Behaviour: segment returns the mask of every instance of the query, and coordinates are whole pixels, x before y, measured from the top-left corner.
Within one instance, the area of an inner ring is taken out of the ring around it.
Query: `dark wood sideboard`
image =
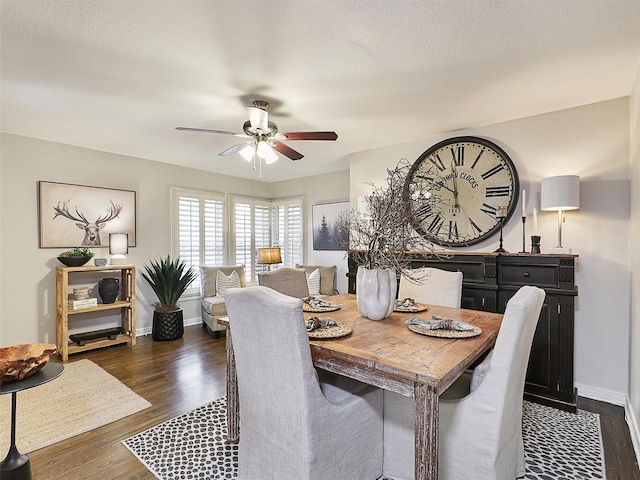
[[[578,291],[575,281],[575,255],[468,253],[448,253],[442,256],[423,257],[419,255],[411,262],[411,268],[432,267],[450,271],[461,271],[463,275],[462,308],[504,313],[507,302],[522,285],[535,285],[545,290],[546,296],[532,344],[525,385],[525,398],[543,404],[575,412],[577,396],[573,381],[574,331],[574,301]],[[348,283],[349,293],[355,293],[356,265],[349,258]]]

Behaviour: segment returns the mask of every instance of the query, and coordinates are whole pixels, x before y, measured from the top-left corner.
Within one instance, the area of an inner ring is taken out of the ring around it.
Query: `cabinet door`
[[[495,290],[491,290],[469,287],[463,285],[461,303],[461,308],[465,309],[469,309],[482,311],[495,312],[497,311],[497,293]]]

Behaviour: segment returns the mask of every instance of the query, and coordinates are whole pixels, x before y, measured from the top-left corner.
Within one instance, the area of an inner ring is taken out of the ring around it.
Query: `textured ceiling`
[[[1,0],[1,130],[6,132],[254,179],[258,176],[240,156],[222,157],[216,155],[239,141],[232,136],[175,131],[178,125],[240,132],[247,115],[244,107],[256,98],[271,101],[271,118],[282,131],[336,130],[337,142],[293,141],[287,144],[306,156],[295,163],[284,157],[263,169],[264,181],[281,180],[346,169],[349,153],[415,140],[434,134],[495,123],[630,95],[640,60],[640,0],[533,0],[529,1],[451,0],[252,1],[194,0]]]

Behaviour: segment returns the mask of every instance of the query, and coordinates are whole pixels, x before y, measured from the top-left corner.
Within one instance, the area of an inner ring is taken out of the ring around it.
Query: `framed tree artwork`
[[[347,240],[343,241],[338,238],[339,233],[337,227],[338,222],[341,213],[348,211],[350,206],[349,202],[336,202],[338,203],[321,204],[312,206],[313,244],[313,250],[344,250],[340,245],[347,245]]]
[[[128,233],[129,247],[136,247],[136,192],[134,191],[40,181],[38,206],[39,224],[39,248],[102,247],[108,247],[109,233]]]

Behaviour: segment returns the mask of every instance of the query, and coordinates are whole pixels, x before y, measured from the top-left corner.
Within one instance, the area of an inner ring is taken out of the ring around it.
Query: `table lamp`
[[[272,264],[277,264],[282,263],[281,256],[281,251],[280,247],[268,247],[264,248],[257,248],[258,256],[257,264],[264,264],[268,265],[269,271]]]
[[[109,242],[110,264],[115,265],[123,265],[127,264],[127,262],[125,254],[128,254],[128,233],[110,233],[109,236]]]
[[[550,249],[550,253],[571,253],[571,249],[562,246],[562,228],[564,221],[564,212],[568,210],[575,210],[580,208],[580,177],[576,175],[562,175],[543,179],[541,183],[541,210],[546,211],[558,211],[558,243],[557,247]]]

